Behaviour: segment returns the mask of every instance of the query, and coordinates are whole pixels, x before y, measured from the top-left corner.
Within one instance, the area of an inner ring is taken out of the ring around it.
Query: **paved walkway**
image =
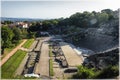
[[[63,79],[63,71],[61,67],[60,69],[59,63],[54,60],[53,61],[53,68],[54,74],[54,78],[58,78]]]
[[[16,51],[21,48],[21,46],[28,40],[24,39],[22,43],[20,44],[15,48],[7,55],[1,60],[1,62],[0,66],[1,66],[14,54],[15,54]]]
[[[47,41],[51,38],[49,37],[43,37],[45,38],[40,38],[40,41],[38,46],[43,45],[41,46],[40,57],[39,61],[36,65],[34,71],[34,73],[39,74],[46,76],[49,76],[49,50],[48,43],[43,41]]]
[[[63,52],[65,56],[68,63],[69,67],[75,67],[82,64],[83,61],[81,57],[77,55],[77,54],[68,43],[62,42],[60,42],[60,45]]]
[[[47,43],[45,42],[43,42],[41,50],[40,59],[38,65],[36,67],[36,71],[34,72],[39,73],[40,73],[40,74],[45,76],[49,76],[49,48]]]

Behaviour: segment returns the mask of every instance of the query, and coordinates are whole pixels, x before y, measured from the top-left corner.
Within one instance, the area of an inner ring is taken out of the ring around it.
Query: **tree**
[[[28,34],[28,38],[35,38],[35,32],[29,32]]]
[[[109,17],[107,13],[98,13],[97,16],[99,23],[102,23],[108,21],[108,19]]]
[[[100,12],[108,14],[108,20],[110,20],[114,19],[113,12],[111,9],[105,9]]]
[[[40,22],[36,22],[32,23],[32,24],[28,29],[27,31],[30,32],[34,32],[42,30],[42,23]]]
[[[46,20],[42,22],[42,31],[46,31],[52,27],[52,25],[51,21],[47,20]]]
[[[3,24],[10,24],[14,22],[8,20],[3,22],[5,23]]]
[[[14,34],[15,34],[12,40],[13,40],[14,43],[20,42],[18,41],[21,40],[21,34],[22,34],[20,29],[16,27],[15,27],[12,29]]]
[[[4,49],[10,47],[12,42],[12,37],[13,39],[14,34],[10,28],[6,26],[2,26],[1,31],[2,44],[1,49],[2,47],[2,55],[4,53]]]

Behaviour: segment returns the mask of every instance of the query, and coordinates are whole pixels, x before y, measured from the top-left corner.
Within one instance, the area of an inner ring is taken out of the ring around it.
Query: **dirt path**
[[[22,43],[20,44],[15,48],[7,55],[1,60],[1,62],[0,66],[1,66],[13,55],[17,50],[21,48],[21,46],[28,40],[24,39]]]

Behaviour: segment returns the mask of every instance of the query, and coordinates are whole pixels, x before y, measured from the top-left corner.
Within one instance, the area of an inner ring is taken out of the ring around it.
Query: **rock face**
[[[84,47],[92,50],[96,52],[101,52],[114,47],[118,46],[118,42],[119,28],[119,24],[118,20],[114,21],[110,21],[110,22],[99,25],[99,28],[89,28],[86,30],[85,31],[85,37],[80,39],[79,41],[79,45],[80,47]]]

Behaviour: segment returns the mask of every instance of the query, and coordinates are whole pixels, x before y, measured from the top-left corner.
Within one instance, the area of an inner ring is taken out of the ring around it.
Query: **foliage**
[[[28,38],[28,33],[27,29],[21,29],[22,34],[21,38],[22,36],[22,39],[24,39]]]
[[[113,11],[109,9],[104,9],[106,10],[102,10],[101,12],[94,12],[96,11],[90,12],[85,11],[82,13],[78,12],[72,15],[68,18],[63,19],[62,17],[62,19],[58,19],[57,21],[57,25],[51,25],[54,27],[48,28],[52,30],[51,32],[55,32],[55,35],[57,33],[62,34],[66,34],[66,31],[64,30],[67,30],[71,27],[69,26],[74,26],[74,28],[85,28],[83,29],[90,28],[99,28],[99,25],[102,23],[109,22],[107,21],[118,19],[113,16],[117,14],[115,14],[113,13],[117,11]],[[49,20],[50,23],[52,20]],[[70,30],[71,32],[73,31],[71,30]]]
[[[21,29],[17,27],[15,27],[15,26],[11,28],[7,26],[4,26],[4,24],[1,28],[1,39],[2,37],[1,42],[2,54],[4,54],[4,50],[5,48],[14,47],[19,43],[21,39],[28,38],[35,38],[35,32],[28,32],[27,29]]]
[[[3,54],[4,54],[4,50],[5,48],[14,47],[19,43],[22,38],[26,38],[27,34],[27,33],[23,28],[22,30],[16,27],[11,28],[7,26],[2,26],[1,29],[1,39],[2,37],[1,41],[2,45],[1,43],[2,53]]]
[[[97,14],[97,18],[100,24],[101,23],[108,21],[109,16],[108,15],[107,13],[99,13]]]
[[[89,69],[86,67],[82,66],[78,66],[78,72],[71,77],[74,79],[111,79],[116,77],[119,76],[119,66],[118,65],[110,66],[109,64],[109,66],[101,70],[94,71],[96,70],[94,69]]]
[[[93,70],[94,69],[88,69],[87,67],[79,66],[78,65],[78,70],[77,74],[73,75],[73,77],[71,78],[78,79],[91,79],[95,74]]]
[[[109,67],[102,69],[104,70],[99,71],[95,77],[95,78],[100,79],[107,79],[114,78],[118,76],[119,76],[119,66],[117,65],[118,66],[114,65],[116,66],[107,66]]]
[[[1,69],[2,75],[1,73],[1,78],[7,79],[10,78],[8,79],[13,78],[14,74],[16,70],[19,66],[24,57],[25,57],[26,54],[27,53],[21,50],[18,50],[6,63],[2,65]]]
[[[29,38],[35,38],[35,32],[29,32],[28,37]]]
[[[12,31],[9,27],[5,26],[4,25],[1,29],[1,33],[2,41],[2,46],[6,48],[9,47],[10,47],[11,43],[11,41],[14,35]]]
[[[108,14],[108,20],[110,20],[114,19],[113,12],[111,9],[105,9],[100,12]]]
[[[1,43],[2,53],[1,51],[2,55],[4,53],[4,49],[12,46],[12,39],[14,35],[12,31],[9,27],[5,26],[4,25],[1,29],[1,36],[2,40],[1,38],[2,44]]]
[[[52,58],[51,59],[50,57],[49,64],[49,72],[50,76],[54,76],[53,66],[53,62]],[[53,54],[52,53],[52,47],[49,46],[49,56],[52,57]]]
[[[2,59],[14,49],[14,48],[22,42],[22,40],[20,40],[16,45],[16,46],[8,47],[10,48],[5,48],[4,53],[1,58]]]
[[[6,22],[5,20],[3,24],[10,24],[14,22],[10,21],[6,20]]]
[[[15,27],[11,30],[13,30],[14,36],[12,40],[14,43],[18,43],[19,41],[20,39],[21,41],[21,35],[22,33],[20,29],[16,27]]]
[[[30,48],[30,47],[34,41],[34,39],[28,39],[27,42],[22,46],[25,48]]]
[[[74,26],[74,28],[85,28],[83,29],[90,28],[98,28],[101,23],[103,23],[107,22],[111,20],[114,20],[115,19],[114,14],[115,11],[113,11],[109,9],[105,9],[100,12],[94,12],[96,11],[91,12],[85,11],[82,13],[78,12],[72,15],[68,18],[62,18],[56,19],[44,20],[39,22],[35,22],[29,27],[28,32],[30,31],[33,32],[37,32],[38,36],[39,34],[39,32],[44,31],[48,31],[52,34],[66,34],[65,30],[68,30],[70,26]],[[72,31],[71,29],[70,31]]]

